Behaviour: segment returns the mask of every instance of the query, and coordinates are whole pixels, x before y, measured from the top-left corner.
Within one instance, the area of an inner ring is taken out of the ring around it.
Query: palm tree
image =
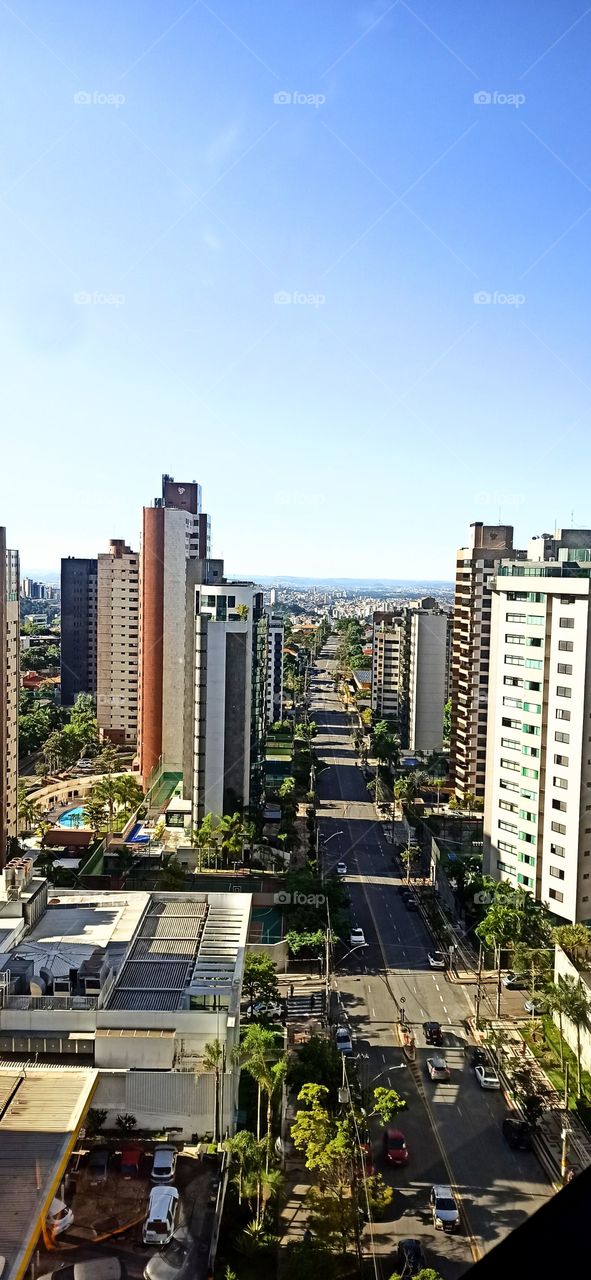
[[[82,816],[86,824],[95,834],[104,829],[106,816],[106,805],[100,800],[95,798],[91,792],[86,800]]]
[[[219,843],[218,831],[216,826],[217,820],[214,814],[210,812],[203,818],[199,827],[194,829],[191,834],[192,840],[199,850],[199,858],[198,869],[201,870],[204,854],[206,859],[206,864],[209,864],[215,854],[217,866],[217,850]]]
[[[580,978],[564,977],[563,981],[567,996],[566,1007],[564,1011],[565,1015],[574,1025],[576,1030],[577,1048],[577,1097],[581,1098],[582,1093],[581,1042],[581,1029],[587,1022],[589,1011],[589,1004],[585,988]]]
[[[205,1045],[203,1058],[204,1070],[208,1072],[214,1072],[215,1078],[213,1124],[213,1138],[216,1143],[222,1127],[223,1119],[220,1115],[220,1073],[224,1068],[224,1050],[218,1039]]]
[[[246,1177],[260,1167],[260,1150],[253,1134],[248,1130],[240,1130],[234,1137],[227,1139],[225,1145],[230,1154],[231,1161],[235,1161],[239,1167],[234,1179],[238,1191],[239,1204],[242,1204],[243,1184]]]
[[[42,817],[42,811],[40,806],[31,796],[27,794],[25,788],[19,788],[18,805],[18,817],[22,830],[28,831],[32,830]]]
[[[122,807],[127,818],[132,812],[138,808],[144,797],[143,790],[135,778],[129,774],[125,774],[115,779],[116,797],[117,801]]]
[[[559,1049],[561,1070],[564,1070],[564,1050],[563,1027],[563,1017],[568,1013],[569,999],[569,993],[564,986],[564,979],[561,976],[556,983],[552,982],[547,985],[544,992],[548,1009],[550,1013],[556,1013],[558,1017],[559,1027]]]
[[[235,812],[231,815],[224,815],[220,820],[217,830],[223,860],[227,862],[230,858],[234,860],[241,860],[245,839],[245,829],[241,813]]]
[[[94,800],[101,802],[108,812],[108,830],[112,832],[113,824],[114,812],[118,796],[118,779],[111,774],[107,774],[96,783],[92,788],[89,796]]]

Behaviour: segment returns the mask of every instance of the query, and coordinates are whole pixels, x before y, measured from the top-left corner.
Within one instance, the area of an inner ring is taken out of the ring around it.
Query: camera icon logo
[[[475,904],[480,905],[485,905],[490,904],[491,900],[491,894],[487,891],[482,890],[475,893],[473,899]]]
[[[274,905],[289,905],[291,902],[291,895],[288,891],[280,890],[273,895]]]
[[[476,105],[487,105],[492,103],[492,94],[487,91],[476,91],[473,96],[473,100]]]

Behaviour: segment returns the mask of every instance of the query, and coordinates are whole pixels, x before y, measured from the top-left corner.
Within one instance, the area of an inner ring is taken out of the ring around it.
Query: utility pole
[[[565,1113],[568,1113],[569,1105],[569,1062],[565,1060],[564,1069],[564,1107]]]
[[[500,944],[496,950],[497,978],[496,1009],[496,1017],[500,1019],[502,985],[501,980],[501,947]]]
[[[568,1161],[568,1140],[571,1135],[571,1132],[566,1122],[565,1123],[561,1132],[562,1145],[561,1152],[561,1165],[560,1169],[561,1177],[561,1181],[564,1183],[566,1176]]]
[[[477,978],[476,998],[475,1005],[475,1021],[476,1029],[480,1029],[480,1008],[482,992],[482,979],[483,957],[483,947],[481,943],[479,946],[479,954]]]

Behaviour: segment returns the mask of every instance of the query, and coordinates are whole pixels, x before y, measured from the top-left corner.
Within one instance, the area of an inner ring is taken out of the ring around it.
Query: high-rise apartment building
[[[135,743],[137,739],[138,711],[139,589],[139,554],[131,550],[122,540],[110,540],[108,552],[98,555],[97,636],[97,716],[101,737],[119,745]]]
[[[64,706],[72,705],[80,692],[96,696],[97,672],[97,560],[71,557],[61,560],[61,701]]]
[[[283,668],[284,626],[283,619],[279,616],[273,614],[271,609],[267,608],[266,612],[268,617],[268,653],[266,707],[267,721],[271,723],[282,720],[283,712]]]
[[[187,655],[185,694],[186,717],[183,775],[185,796],[192,800],[192,822],[195,827],[208,812],[219,815],[259,802],[262,786],[267,664],[267,641],[268,619],[263,607],[263,595],[253,584],[224,580],[222,561],[209,561],[189,565],[186,615]]]
[[[372,707],[376,718],[394,721],[404,749],[429,752],[442,747],[443,739],[443,715],[449,687],[449,635],[451,623],[450,615],[442,611],[433,598],[426,598],[394,612],[375,612],[373,618],[372,674]]]
[[[0,526],[0,867],[5,863],[8,837],[17,836],[18,824],[18,704],[20,680],[19,670],[20,654],[19,619],[19,553],[6,547],[6,530]]]
[[[209,557],[209,517],[201,512],[201,486],[195,483],[178,483],[165,474],[162,481],[162,497],[143,509],[143,523],[140,559],[140,661],[138,751],[142,779],[145,788],[154,769],[160,765],[169,772],[182,772],[183,750],[186,592],[187,588],[187,567],[191,561],[206,561]]]
[[[480,798],[484,797],[485,778],[491,611],[491,580],[501,560],[522,558],[524,553],[513,549],[513,527],[504,525],[492,526],[477,522],[470,526],[470,543],[457,552],[453,636],[451,698],[451,774],[457,798],[463,799],[470,794]]]
[[[555,559],[500,564],[493,579],[486,792],[484,822],[484,862],[487,873],[528,890],[563,921],[591,923],[591,531],[566,531],[555,534]],[[579,548],[573,547],[572,534],[578,536]]]

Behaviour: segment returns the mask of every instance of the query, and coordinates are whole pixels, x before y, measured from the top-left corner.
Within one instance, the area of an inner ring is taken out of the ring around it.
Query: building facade
[[[97,634],[97,717],[101,737],[118,745],[135,744],[137,740],[138,711],[139,613],[139,554],[131,550],[122,540],[110,540],[108,552],[98,555]]]
[[[19,556],[17,551],[6,548],[6,530],[0,526],[0,867],[4,865],[8,839],[17,835],[18,827],[18,705],[20,681],[19,568]]]
[[[191,562],[204,562],[209,556],[209,517],[201,512],[201,487],[195,483],[178,483],[165,474],[162,481],[162,497],[155,500],[153,506],[144,508],[140,562],[140,662],[138,730],[138,753],[141,776],[145,789],[154,770],[159,766],[170,772],[181,772],[183,755],[187,569]]]
[[[407,734],[407,704],[405,695],[406,677],[406,630],[403,613],[399,612],[375,612],[373,616],[371,705],[377,720],[385,719],[395,721],[402,740]]]
[[[458,799],[463,800],[470,794],[483,799],[485,787],[488,694],[491,614],[491,581],[501,560],[522,557],[513,547],[513,528],[507,525],[490,526],[477,522],[470,526],[469,546],[460,548],[457,553],[453,634],[451,697],[451,777]]]
[[[96,559],[69,557],[61,560],[61,700],[63,706],[72,706],[80,693],[96,696],[97,680],[97,580],[98,568]]]
[[[429,752],[441,748],[443,743],[443,715],[449,687],[449,635],[451,623],[450,615],[441,610],[434,599],[430,597],[412,603],[399,611],[373,613],[371,705],[377,719],[384,719],[394,722],[404,750]]]
[[[186,717],[183,774],[185,796],[192,801],[192,824],[197,827],[207,813],[219,815],[258,803],[261,798],[267,679],[267,616],[264,611],[262,593],[251,584],[224,580],[222,562],[210,561],[205,566],[191,565],[186,611],[187,655],[185,694]]]
[[[271,609],[266,609],[268,620],[268,652],[266,706],[267,723],[281,721],[283,716],[283,668],[284,626],[282,618],[273,614]]]
[[[529,891],[563,921],[591,923],[591,532],[587,545],[579,550],[557,546],[558,559],[501,564],[493,581],[484,844],[485,869],[496,879],[504,879]]]

